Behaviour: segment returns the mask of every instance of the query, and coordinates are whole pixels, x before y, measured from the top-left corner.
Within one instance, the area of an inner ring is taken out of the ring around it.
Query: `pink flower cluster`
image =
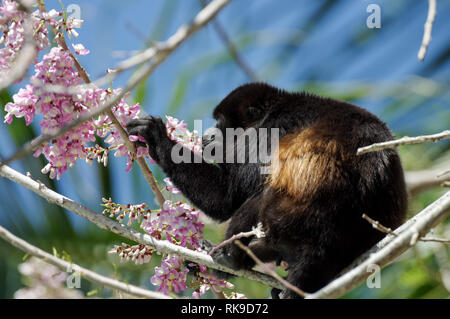
[[[20,89],[18,93],[13,96],[13,101],[5,106],[6,111],[5,122],[10,123],[14,117],[24,117],[28,126],[37,114],[43,114],[43,118],[40,123],[41,129],[44,134],[53,133],[59,128],[67,125],[89,110],[86,102],[98,95],[98,90],[86,90],[80,95],[59,94],[46,91],[42,88],[34,85],[27,85],[24,89]],[[44,154],[49,163],[43,168],[42,173],[50,173],[51,179],[57,176],[58,180],[67,167],[75,164],[76,159],[86,157],[85,144],[95,140],[95,129],[93,121],[87,121],[73,130],[37,149],[34,155]],[[31,78],[46,84],[54,84],[68,87],[81,84],[81,79],[78,74],[73,68],[74,62],[69,53],[58,47],[53,47],[49,53],[43,56],[42,61],[35,65],[35,75]]]
[[[150,262],[152,256],[154,252],[153,247],[146,245],[140,244],[131,246],[131,245],[124,243],[121,245],[116,245],[108,252],[111,254],[118,254],[120,258],[121,262],[126,261],[132,261],[138,264],[142,264]]]
[[[5,122],[11,123],[13,116],[19,118],[24,116],[27,126],[32,122],[36,114],[43,114],[43,118],[40,123],[42,133],[47,134],[53,133],[63,127],[102,104],[107,98],[118,91],[113,92],[89,86],[84,88],[77,94],[66,94],[47,92],[44,87],[29,84],[13,96],[13,101],[5,106],[6,111]],[[131,169],[132,159],[118,132],[112,124],[111,119],[102,114],[95,120],[88,121],[39,148],[34,155],[44,154],[49,163],[43,168],[42,173],[50,173],[50,178],[60,178],[61,174],[76,163],[76,159],[93,159],[93,150],[87,145],[95,140],[95,135],[105,138],[105,142],[111,145],[109,149],[115,149],[115,156],[125,156],[127,160],[127,171]],[[82,81],[77,71],[73,67],[75,62],[68,52],[59,47],[54,47],[35,66],[35,75],[31,78],[36,83],[59,85],[67,87],[80,85]],[[139,104],[130,106],[123,99],[111,109],[123,126],[129,120],[137,117],[139,112]],[[137,156],[149,156],[145,147],[139,147]],[[103,151],[102,156],[102,162],[106,165],[107,155]],[[95,157],[101,154],[95,150]]]
[[[128,172],[131,170],[133,162],[133,157],[124,143],[120,134],[112,123],[111,119],[105,115],[101,115],[95,122],[96,127],[98,128],[97,133],[98,136],[106,139],[104,141],[110,145],[109,149],[115,149],[114,157],[126,157],[126,171]],[[140,110],[140,104],[131,105],[127,104],[123,98],[118,104],[112,107],[112,111],[122,126],[122,127],[126,127],[126,123],[130,120],[138,117]],[[150,159],[147,147],[138,146],[136,152],[136,157],[146,157]],[[121,90],[115,90],[112,94],[118,94]],[[130,137],[130,141],[134,141],[134,137]]]
[[[215,275],[209,272],[206,266],[202,265],[198,265],[199,267],[199,271],[195,278],[196,283],[197,287],[193,293],[193,297],[198,299],[205,293],[210,289],[216,292],[222,292],[223,288],[234,289],[234,285],[226,281],[217,279]]]
[[[189,205],[181,202],[174,203],[166,199],[163,209],[150,219],[144,221],[141,226],[148,234],[158,239],[165,238],[171,242],[180,245],[184,247],[188,247],[192,249],[196,249],[200,247],[199,241],[203,238],[202,229],[204,225],[199,220],[199,216],[200,212]]]
[[[13,62],[25,43],[24,14],[19,8],[17,1],[9,0],[3,0],[3,2],[0,6],[0,30],[3,34],[0,40],[0,79],[6,76]],[[34,39],[37,44],[37,48],[36,57],[38,52],[50,44],[47,37],[47,29],[41,27],[41,20],[39,16],[39,12],[35,11],[31,17]]]
[[[184,259],[178,256],[174,255],[169,255],[161,261],[161,267],[155,267],[155,273],[151,280],[152,284],[159,286],[158,291],[168,295],[172,291],[176,293],[183,291],[187,289],[186,283],[186,278],[189,271],[188,269],[184,268]]]
[[[14,293],[14,299],[80,299],[85,297],[80,290],[68,288],[65,283],[69,275],[65,272],[62,272],[57,268],[35,257],[31,257],[18,266],[19,271],[26,279],[27,285],[28,287],[20,289]]]
[[[126,205],[122,205],[112,202],[111,198],[108,199],[102,198],[103,204],[102,204],[105,208],[101,214],[105,215],[109,214],[109,217],[115,217],[121,224],[126,216],[128,216],[128,221],[127,225],[131,226],[135,221],[140,222],[142,217],[144,217],[144,219],[148,219],[150,216],[151,210],[146,207],[148,206],[144,203],[136,205],[132,205],[130,204]]]
[[[187,125],[184,121],[180,121],[177,119],[166,115],[167,123],[166,121],[167,132],[170,138],[180,144],[181,144],[195,153],[202,153],[202,140],[197,131],[190,131],[187,129]]]

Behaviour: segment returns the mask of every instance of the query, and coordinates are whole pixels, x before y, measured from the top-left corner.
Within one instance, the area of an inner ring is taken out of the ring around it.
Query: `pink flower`
[[[35,114],[35,110],[34,105],[36,104],[37,100],[33,93],[33,89],[30,85],[26,85],[25,89],[21,88],[18,93],[13,96],[13,102],[7,103],[5,106],[5,110],[7,113],[5,117],[5,120],[9,125],[12,121],[13,116],[18,118],[25,117],[26,125],[29,125],[32,121]]]
[[[9,0],[4,0],[0,6],[0,30],[3,34],[0,40],[0,79],[8,75],[8,72],[15,59],[25,43],[24,26],[24,15],[23,11],[19,9],[17,1]],[[34,38],[37,44],[36,57],[38,52],[48,46],[50,45],[47,37],[47,29],[44,27],[40,27],[40,18],[34,13],[31,17],[34,31]]]
[[[83,46],[83,44],[79,43],[81,44],[72,44],[72,45],[74,49],[76,54],[82,55],[86,55],[90,53],[90,51]]]
[[[200,153],[202,152],[202,144],[201,137],[197,135],[197,132],[193,131],[192,132],[187,129],[187,124],[177,119],[170,116],[166,116],[167,121],[166,126],[168,135],[171,139],[193,151],[193,152]]]
[[[170,178],[164,178],[164,182],[166,183],[166,191],[167,189],[170,193],[174,194],[176,194],[180,193],[180,190],[175,187],[171,181]]]
[[[182,269],[184,259],[175,255],[170,255],[163,259],[161,263],[161,267],[155,267],[155,274],[151,279],[151,283],[159,286],[158,291],[163,293],[167,295],[172,291],[176,293],[188,289],[185,283],[187,274],[190,271],[186,269]]]

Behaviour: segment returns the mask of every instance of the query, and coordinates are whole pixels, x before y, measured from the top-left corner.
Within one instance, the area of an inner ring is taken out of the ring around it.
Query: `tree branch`
[[[405,178],[407,189],[411,196],[414,196],[419,193],[434,187],[440,186],[445,182],[450,180],[450,174],[444,174],[441,172],[445,169],[435,167],[430,169],[415,171],[405,171]]]
[[[371,145],[359,148],[357,151],[357,155],[360,155],[371,152],[378,151],[388,148],[393,148],[401,145],[414,144],[426,143],[431,142],[435,142],[439,141],[443,139],[450,138],[450,130],[446,130],[436,134],[431,135],[427,135],[415,137],[407,137],[407,136],[397,140],[387,141],[385,142],[375,143]]]
[[[425,235],[433,227],[450,215],[450,191],[449,191],[394,231],[398,235],[393,237],[389,235],[355,261],[348,269],[345,273],[318,291],[305,297],[308,298],[338,298],[359,284],[371,274],[367,271],[368,267],[374,264],[382,267],[387,265],[416,243],[417,239]]]
[[[302,290],[295,286],[290,283],[277,274],[274,270],[271,269],[265,264],[252,252],[250,248],[242,244],[239,240],[235,240],[234,242],[237,246],[243,250],[251,257],[253,261],[272,276],[282,284],[282,285],[298,294],[299,295],[305,298],[308,294]]]
[[[383,225],[378,221],[375,220],[371,218],[365,214],[364,213],[361,217],[371,223],[374,229],[376,229],[386,234],[394,236],[398,235],[390,228]],[[431,242],[450,243],[450,239],[441,238],[429,237],[422,237],[418,239],[421,241],[427,242]]]
[[[420,49],[419,48],[418,57],[419,61],[423,61],[426,54],[428,45],[431,41],[431,36],[433,25],[435,19],[436,13],[436,0],[428,0],[428,6],[429,4],[427,18],[426,22],[424,26],[424,33]]]
[[[74,272],[78,272],[83,277],[90,281],[115,289],[134,296],[156,299],[173,299],[163,294],[147,290],[140,287],[125,283],[113,279],[102,275],[80,266],[56,257],[46,252],[14,235],[1,226],[0,227],[0,237],[22,251],[33,256],[44,259],[44,261],[57,267],[62,271],[66,271],[70,269]]]
[[[265,237],[265,234],[262,228],[262,223],[258,223],[257,227],[252,227],[252,230],[247,232],[243,232],[236,234],[218,244],[211,249],[208,254],[212,256],[214,253],[216,251],[224,246],[232,243],[236,240],[244,237],[248,237],[255,236],[258,238]]]
[[[172,52],[188,38],[214,18],[220,10],[224,8],[231,0],[213,0],[205,8],[198,13],[191,23],[182,25],[171,37],[164,42],[157,42],[152,46],[119,63],[116,68],[103,77],[94,81],[93,84],[100,87],[111,82],[113,80],[120,74],[125,71],[136,66],[146,63],[150,61],[154,64],[159,64],[165,60]],[[58,85],[45,86],[50,93],[77,94],[84,85],[76,86],[69,88]]]
[[[231,40],[228,35],[224,28],[217,19],[213,19],[211,23],[222,41],[224,42],[231,56],[235,61],[236,63],[247,76],[250,79],[255,82],[257,82],[258,78],[256,74],[247,64],[240,55],[236,47]],[[203,7],[206,7],[208,1],[204,0],[200,0]]]
[[[235,270],[217,263],[209,255],[178,246],[163,240],[158,240],[151,236],[140,232],[119,223],[93,211],[79,204],[68,198],[49,189],[41,183],[33,179],[18,172],[7,166],[4,166],[0,168],[0,176],[8,179],[32,191],[45,199],[50,203],[55,204],[75,213],[84,218],[92,222],[102,229],[106,229],[121,236],[142,244],[151,246],[161,253],[175,254],[193,262],[199,263],[211,268],[216,269],[238,276],[257,281],[268,286],[282,289],[283,287],[280,283],[269,276],[260,272],[245,270]]]

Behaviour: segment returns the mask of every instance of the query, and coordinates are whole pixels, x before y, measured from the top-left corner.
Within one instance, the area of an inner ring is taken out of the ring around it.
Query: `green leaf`
[[[86,293],[86,296],[90,297],[95,295],[99,293],[101,291],[98,289],[94,289],[96,290],[92,290]]]
[[[53,246],[52,248],[53,256],[57,257],[58,259],[59,257],[59,255],[56,248]]]
[[[64,250],[62,252],[63,257],[62,255],[62,259],[68,261],[68,262],[73,263],[73,262],[69,254]]]

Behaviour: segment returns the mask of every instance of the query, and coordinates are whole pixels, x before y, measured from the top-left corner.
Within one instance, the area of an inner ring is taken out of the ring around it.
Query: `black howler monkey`
[[[326,284],[357,257],[384,236],[361,217],[363,213],[391,228],[399,226],[405,217],[407,200],[403,171],[398,154],[393,148],[356,156],[357,148],[393,138],[387,126],[375,116],[362,108],[345,102],[303,93],[290,93],[262,83],[253,83],[241,86],[230,93],[215,109],[213,114],[217,122],[216,127],[225,133],[225,128],[279,128],[278,156],[274,157],[270,165],[270,175],[261,174],[262,163],[194,163],[174,163],[171,158],[171,150],[175,142],[168,137],[164,123],[159,117],[149,117],[130,121],[126,127],[130,134],[140,134],[146,139],[151,156],[187,198],[207,215],[218,221],[231,219],[226,235],[228,239],[234,234],[249,230],[261,222],[267,235],[261,239],[243,238],[243,243],[247,245],[264,261],[286,261],[289,266],[287,280],[307,292],[314,292]],[[225,247],[215,255],[219,261],[235,268],[252,268],[254,264],[247,254],[237,246],[232,244]],[[284,298],[295,298],[300,297],[288,289],[280,295]],[[205,137],[205,145],[210,140]]]

